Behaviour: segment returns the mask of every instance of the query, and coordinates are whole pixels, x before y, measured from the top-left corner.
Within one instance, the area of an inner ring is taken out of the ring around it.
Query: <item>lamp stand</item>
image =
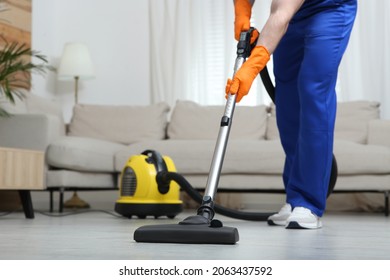
[[[77,195],[77,191],[75,190],[72,197],[64,203],[64,208],[90,208],[90,206],[88,203],[78,197],[80,196]],[[75,104],[78,104],[78,87],[79,77],[77,76],[75,76]]]
[[[78,104],[78,88],[79,76],[76,76],[74,77],[75,81],[75,104]]]
[[[72,197],[63,204],[64,208],[74,208],[72,209],[78,208],[76,209],[90,208],[90,205],[79,197],[77,193],[77,191],[74,191]]]

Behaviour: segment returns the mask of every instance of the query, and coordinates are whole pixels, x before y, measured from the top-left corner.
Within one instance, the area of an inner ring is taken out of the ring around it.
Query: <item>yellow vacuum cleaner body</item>
[[[134,215],[140,218],[146,218],[146,216],[153,216],[157,218],[161,216],[165,216],[173,218],[182,211],[182,202],[180,199],[180,187],[176,182],[170,181],[166,186],[158,182],[157,177],[159,173],[164,171],[177,172],[172,159],[167,156],[162,156],[157,152],[153,150],[147,150],[139,155],[134,155],[130,157],[122,170],[119,181],[120,196],[115,205],[115,211],[124,216],[130,218]]]

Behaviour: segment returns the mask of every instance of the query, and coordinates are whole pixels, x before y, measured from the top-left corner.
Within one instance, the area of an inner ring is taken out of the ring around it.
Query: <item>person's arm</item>
[[[234,25],[234,35],[236,40],[238,41],[239,39],[240,33],[243,31],[248,31],[250,27],[250,21],[252,9],[252,7],[255,1],[253,0],[234,0],[234,10],[235,14]],[[255,33],[257,34],[253,34],[253,38],[251,41],[252,44],[258,37],[258,32]]]
[[[245,0],[248,1],[251,5],[252,7],[255,2],[255,0]],[[238,0],[233,0],[234,3],[238,2],[236,1]]]
[[[256,46],[252,51],[248,59],[237,72],[232,80],[228,79],[226,87],[226,93],[237,94],[236,101],[239,102],[249,91],[253,81],[266,65],[270,58],[270,56],[275,50],[277,46],[287,29],[289,22],[302,5],[305,0],[273,0],[271,4],[271,13],[264,27],[261,32]]]
[[[259,46],[263,46],[267,49],[270,54],[272,54],[276,48],[279,42],[287,30],[289,23],[292,18],[302,5],[305,0],[273,0],[271,6],[271,12],[269,17],[265,25],[261,31],[257,44]]]

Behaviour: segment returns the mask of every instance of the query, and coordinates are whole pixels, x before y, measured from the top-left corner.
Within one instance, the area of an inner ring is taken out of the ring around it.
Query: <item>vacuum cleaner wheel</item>
[[[171,219],[175,218],[175,217],[184,210],[182,204],[138,204],[116,203],[115,206],[115,211],[120,214],[131,219],[133,215],[139,218],[144,219],[148,216],[152,216],[155,218],[166,216]]]

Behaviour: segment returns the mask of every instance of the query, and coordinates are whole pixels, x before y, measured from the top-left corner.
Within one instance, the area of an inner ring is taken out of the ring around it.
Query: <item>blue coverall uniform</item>
[[[306,0],[289,24],[288,30],[280,42],[273,55],[276,93],[276,109],[277,123],[283,148],[286,155],[283,177],[287,201],[292,207],[301,206],[309,209],[320,218],[325,210],[327,193],[332,163],[334,128],[336,112],[336,94],[335,89],[339,64],[348,43],[357,10],[357,0]]]

